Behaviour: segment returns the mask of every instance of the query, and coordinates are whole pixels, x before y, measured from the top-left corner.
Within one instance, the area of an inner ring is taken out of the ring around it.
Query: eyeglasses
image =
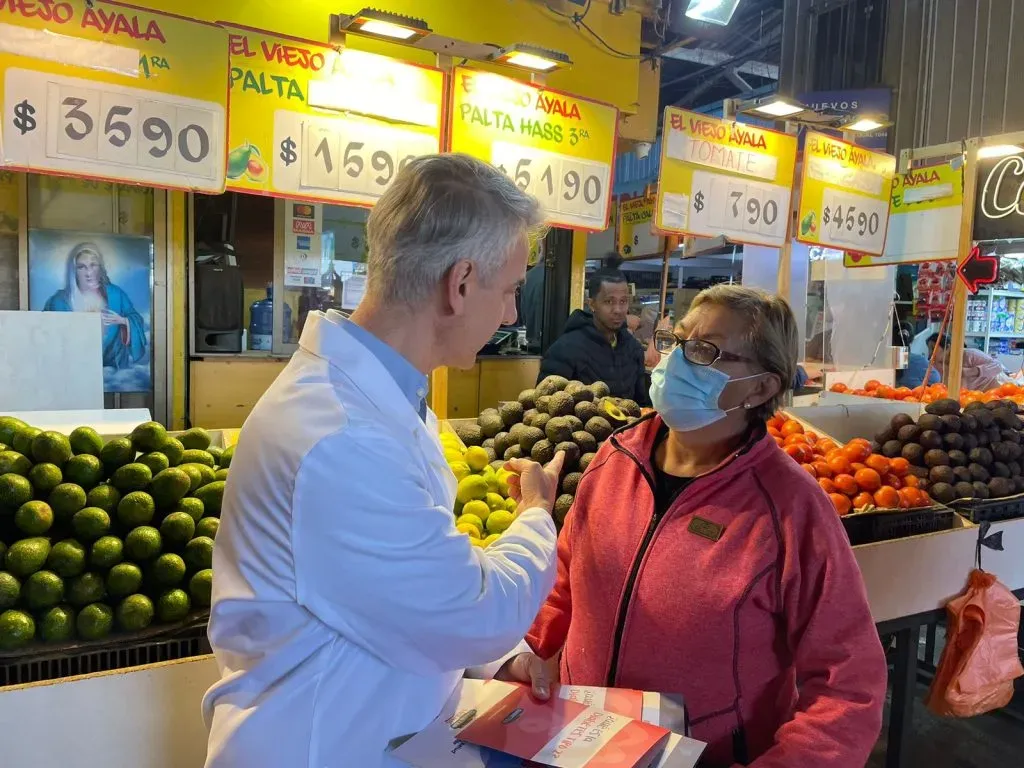
[[[727,362],[739,362],[756,363],[750,358],[721,350],[718,346],[711,342],[699,338],[683,339],[671,331],[665,330],[656,330],[653,338],[656,350],[662,354],[668,354],[678,346],[682,347],[684,358],[694,365],[709,366],[720,360]]]

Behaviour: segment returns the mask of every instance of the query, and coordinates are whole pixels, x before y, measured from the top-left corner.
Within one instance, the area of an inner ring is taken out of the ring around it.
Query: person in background
[[[206,768],[397,768],[399,762],[385,753],[392,740],[422,730],[438,715],[467,668],[498,660],[519,644],[554,580],[556,533],[550,513],[557,489],[562,453],[545,470],[531,462],[515,461],[518,516],[500,538],[485,549],[474,546],[453,525],[456,482],[439,442],[437,421],[424,402],[430,370],[440,366],[471,367],[479,350],[502,322],[515,322],[515,294],[526,272],[530,232],[543,221],[539,204],[494,167],[464,154],[423,155],[405,165],[368,217],[368,282],[365,296],[349,321],[334,311],[309,311],[296,353],[257,404],[243,426],[224,499],[214,559],[213,601],[208,632],[221,675],[203,699],[203,716],[210,731]]]
[[[542,337],[544,313],[544,297],[545,263],[543,258],[538,258],[537,262],[528,270],[521,291],[520,303],[522,316],[521,320],[526,328],[527,340],[530,347],[540,348],[542,344]]]
[[[1006,374],[1001,364],[995,359],[981,350],[965,347],[962,352],[961,389],[984,391],[997,387],[1005,383],[1012,383],[1013,379]],[[929,353],[934,354],[935,366],[944,371],[948,371],[950,339],[944,335],[940,338],[936,332],[928,338]]]
[[[562,335],[552,344],[543,357],[538,382],[550,375],[557,375],[586,384],[602,381],[608,385],[612,396],[633,400],[643,407],[650,405],[644,359],[644,348],[628,329],[626,321],[630,299],[629,285],[622,271],[604,268],[594,273],[588,278],[589,311],[577,310],[569,317]]]
[[[900,326],[895,329],[893,345],[907,347],[909,351],[908,356],[907,367],[897,372],[895,385],[912,389],[925,384],[925,376],[927,371],[927,384],[935,384],[941,382],[941,373],[938,366],[932,366],[929,371],[929,356],[912,351],[913,335],[909,328]]]
[[[870,611],[863,579],[841,522],[824,490],[767,434],[766,421],[775,413],[795,374],[798,340],[796,321],[784,299],[745,287],[721,284],[700,293],[674,332],[658,332],[658,346],[665,354],[652,376],[651,394],[656,413],[614,434],[603,444],[581,480],[559,540],[557,583],[526,639],[533,650],[507,661],[498,676],[530,684],[542,699],[556,682],[683,694],[695,738],[709,743],[702,765],[760,768],[863,768],[880,732],[887,679],[886,662]]]

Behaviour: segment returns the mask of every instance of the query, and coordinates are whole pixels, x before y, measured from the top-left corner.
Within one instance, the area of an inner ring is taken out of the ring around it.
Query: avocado
[[[555,375],[546,377],[541,383],[541,386],[551,390],[545,394],[551,394],[562,391],[570,384],[569,380],[561,376]]]
[[[566,416],[574,413],[575,406],[575,402],[572,396],[567,392],[558,392],[551,396],[548,406],[547,411],[551,416]]]
[[[932,483],[946,483],[953,484],[957,481],[952,467],[945,465],[937,465],[932,467],[929,473],[929,481]]]
[[[932,430],[922,431],[917,442],[926,450],[937,449],[941,448],[943,444],[942,435],[937,431]]]
[[[954,495],[955,499],[973,499],[975,494],[973,484],[966,482],[957,482],[954,487]]]
[[[897,438],[900,442],[905,444],[917,441],[921,433],[920,428],[912,424],[900,428],[897,434]]]
[[[968,433],[976,431],[979,427],[976,417],[969,411],[965,411],[961,416],[962,432]]]
[[[548,423],[545,430],[546,437],[553,443],[556,444],[571,440],[572,434],[571,426],[561,417],[554,417]]]
[[[986,467],[976,463],[972,463],[968,467],[973,480],[984,482],[988,482],[991,478],[990,473]]]
[[[974,478],[970,470],[967,466],[955,466],[953,469],[953,473],[956,481],[965,481],[970,482],[974,480]]]
[[[924,453],[922,446],[914,443],[911,443],[903,446],[901,453],[902,457],[912,464],[920,466],[923,465]]]
[[[219,516],[226,484],[224,481],[215,481],[205,485],[193,492],[193,496],[203,502],[204,508],[207,515],[211,515]]]
[[[929,494],[938,502],[945,504],[952,502],[956,497],[956,492],[951,484],[943,483],[936,483],[930,487]]]
[[[536,400],[537,394],[535,389],[531,388],[522,391],[518,397],[518,402],[523,406],[524,410],[534,409]]]
[[[898,440],[891,440],[882,445],[881,450],[882,455],[892,459],[900,456],[903,449],[903,444]]]
[[[596,399],[605,398],[610,395],[610,388],[604,381],[597,381],[590,385],[590,387],[593,392]]]
[[[962,450],[969,452],[975,448],[977,448],[979,445],[976,435],[972,434],[963,434],[963,445]]]
[[[943,428],[942,432],[949,433],[959,433],[962,428],[962,420],[960,416],[955,414],[949,414],[941,416]]]
[[[597,406],[592,402],[584,401],[576,404],[574,411],[576,417],[580,419],[584,424],[592,418],[599,416],[599,411]]]
[[[561,490],[563,494],[575,495],[578,489],[579,483],[583,476],[582,472],[571,472],[566,474],[561,483]]]
[[[107,442],[101,450],[99,457],[103,463],[108,472],[112,472],[118,468],[131,462],[134,458],[136,453],[132,445],[131,441],[126,438],[116,438]]]
[[[199,428],[191,428],[179,436],[178,439],[186,450],[205,450],[211,445],[211,437],[205,429]]]
[[[579,447],[582,454],[596,452],[598,445],[597,439],[587,431],[579,430],[573,432],[572,439]]]
[[[555,453],[563,452],[565,455],[563,466],[563,472],[570,472],[577,468],[579,460],[582,454],[579,446],[575,442],[565,441],[555,445]]]
[[[454,430],[464,445],[468,447],[481,445],[484,439],[480,427],[475,424],[458,424],[454,426]]]
[[[987,484],[979,481],[976,481],[971,484],[973,485],[976,499],[983,500],[991,498],[991,492]]]
[[[951,414],[959,414],[960,410],[960,406],[958,402],[950,398],[944,398],[935,401],[927,405],[925,409],[927,414],[933,414],[941,416]]]
[[[1013,482],[1006,478],[1000,477],[996,477],[989,481],[988,486],[992,497],[997,498],[1002,498],[1008,496],[1014,495],[1016,491],[1016,486]]]
[[[160,472],[153,478],[149,487],[150,494],[159,508],[173,508],[179,500],[187,496],[191,488],[191,479],[187,473],[177,468],[169,468]]]
[[[963,448],[964,442],[964,436],[955,432],[951,432],[943,435],[943,442],[946,448],[950,450],[959,450]]]
[[[494,461],[498,459],[497,453],[495,451],[492,445],[483,447],[489,461]]]
[[[551,441],[545,439],[536,443],[531,450],[530,454],[530,458],[534,461],[541,464],[546,464],[552,460],[555,452],[554,445]]]
[[[589,420],[585,426],[586,431],[593,435],[599,443],[604,441],[612,434],[613,428],[609,421],[601,416],[597,416]]]
[[[579,464],[579,468],[580,472],[585,472],[595,457],[596,457],[596,453],[585,453],[580,459]]]
[[[563,525],[567,515],[571,509],[574,499],[573,495],[565,494],[561,494],[556,500],[552,511],[552,515],[557,525],[559,526]]]
[[[947,455],[948,455],[950,465],[957,467],[966,466],[968,463],[968,457],[962,450],[950,450]]]
[[[583,402],[590,402],[594,400],[594,393],[592,389],[578,381],[573,381],[565,388],[565,393],[571,396],[576,404]]]
[[[889,428],[895,432],[897,432],[904,426],[912,425],[914,422],[913,418],[908,414],[904,413],[898,413],[891,418]]]
[[[523,455],[529,455],[533,447],[540,441],[544,440],[545,436],[544,431],[536,427],[527,427],[522,432],[520,436],[519,442]]]
[[[987,467],[990,466],[994,459],[991,451],[987,448],[983,447],[979,447],[971,451],[968,455],[971,462],[977,464]]]
[[[509,432],[500,432],[493,440],[493,447],[496,453],[499,457],[504,455],[506,450],[513,444],[518,444],[518,441],[514,440]]]
[[[1010,470],[1006,463],[995,461],[992,467],[992,475],[995,477],[1010,478],[1011,476]]]
[[[942,429],[942,421],[940,416],[926,413],[919,417],[917,424],[918,428],[922,431],[932,430],[934,431],[938,431]]]
[[[212,468],[214,467],[216,463],[212,455],[207,451],[203,449],[187,449],[183,452],[181,463],[184,464],[192,463],[199,464]]]
[[[146,453],[157,451],[166,441],[168,437],[165,427],[158,422],[150,421],[138,425],[129,436],[130,441],[137,452]]]
[[[529,425],[524,423],[520,423],[512,426],[508,431],[508,435],[513,443],[518,443],[522,433]]]
[[[889,441],[896,439],[897,435],[896,430],[893,430],[890,426],[875,435],[873,443],[880,446]]]
[[[543,431],[552,417],[546,413],[539,413],[533,420],[531,425]]]
[[[505,428],[509,428],[515,424],[522,422],[525,411],[524,406],[517,401],[509,401],[501,404],[498,410],[499,416]]]
[[[548,412],[551,400],[551,395],[541,395],[536,399],[535,408],[541,413],[550,415]]]
[[[526,455],[521,446],[517,444],[513,444],[508,446],[502,456],[502,461],[510,461],[516,459],[522,458]]]
[[[152,472],[147,465],[140,463],[130,463],[117,468],[111,476],[110,483],[123,494],[128,492],[145,490],[152,479]]]
[[[621,399],[618,404],[621,410],[623,410],[629,417],[638,418],[642,415],[642,411],[638,403],[629,399]]]

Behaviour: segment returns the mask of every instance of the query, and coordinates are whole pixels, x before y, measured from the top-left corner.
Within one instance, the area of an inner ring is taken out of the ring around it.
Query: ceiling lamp
[[[890,127],[894,124],[887,116],[871,114],[869,115],[858,115],[854,114],[848,116],[841,121],[839,125],[839,129],[845,132],[849,132],[866,133]]]
[[[413,42],[431,33],[431,29],[424,20],[369,8],[365,8],[359,12],[350,16],[338,15],[339,31],[359,34],[392,41]]]
[[[977,155],[979,159],[1003,157],[1018,154],[1024,151],[1020,146],[1012,145],[993,145],[979,148]]]
[[[739,4],[740,0],[690,0],[685,16],[691,19],[721,26],[727,26],[731,21]]]
[[[789,117],[804,112],[809,111],[806,106],[793,100],[777,96],[773,96],[763,100],[759,100],[746,111],[753,112],[762,115],[780,118]]]
[[[572,61],[569,56],[561,52],[521,43],[517,43],[509,47],[501,49],[491,55],[490,60],[537,72],[549,72],[559,68],[564,68],[572,65]]]

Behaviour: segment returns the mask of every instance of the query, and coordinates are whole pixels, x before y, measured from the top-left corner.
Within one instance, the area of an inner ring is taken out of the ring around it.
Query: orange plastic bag
[[[926,704],[933,713],[941,716],[970,717],[1004,707],[1010,702],[1014,692],[1013,681],[1024,674],[1018,654],[1017,637],[1021,613],[1019,601],[1012,592],[987,572],[978,569],[971,572],[966,593],[948,602],[947,643],[941,657],[935,678],[926,698]]]

